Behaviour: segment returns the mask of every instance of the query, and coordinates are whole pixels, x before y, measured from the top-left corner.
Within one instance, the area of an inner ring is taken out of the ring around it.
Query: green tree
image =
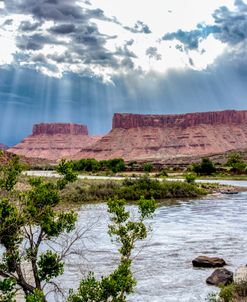
[[[193,164],[192,169],[192,171],[196,173],[198,175],[211,175],[216,172],[216,169],[212,161],[208,158],[203,158],[201,162],[202,163],[197,164]]]
[[[55,182],[44,181],[39,178],[29,178],[30,189],[14,196],[19,196],[14,201],[4,197],[0,202],[0,246],[3,252],[0,258],[0,302],[16,302],[15,296],[17,290],[21,289],[27,302],[48,302],[46,294],[51,288],[58,289],[54,279],[64,273],[64,258],[70,254],[70,249],[75,241],[68,242],[61,252],[57,252],[53,249],[41,250],[41,246],[48,241],[54,240],[62,234],[71,232],[75,227],[77,216],[76,212],[60,212],[55,210],[61,200],[60,191],[66,184],[75,180],[76,176],[73,171],[72,163],[63,160],[56,169],[62,177]],[[125,209],[126,201],[117,199],[109,200],[108,205],[108,210],[111,217],[111,223],[109,227],[109,234],[114,237],[121,245],[119,251],[121,256],[119,264],[113,273],[98,281],[92,272],[81,282],[77,293],[71,291],[67,301],[73,302],[84,301],[92,302],[105,301],[125,302],[128,294],[132,293],[136,282],[131,272],[132,252],[137,241],[147,237],[147,228],[144,223],[145,219],[153,215],[155,208],[155,201],[141,198],[138,207],[139,218],[134,221],[130,219],[130,213]],[[14,159],[9,165],[0,176],[0,181],[2,189],[10,192],[14,190],[14,186],[21,171],[19,167],[19,160]],[[30,269],[30,274],[26,274],[26,268]]]
[[[2,278],[0,284],[0,302],[14,301],[15,291],[18,287],[23,291],[26,301],[31,302],[36,302],[47,301],[44,292],[47,285],[55,285],[53,279],[63,273],[64,260],[65,254],[62,255],[50,250],[40,253],[40,247],[43,242],[58,237],[61,233],[65,232],[69,233],[74,229],[77,218],[77,214],[72,211],[65,213],[55,211],[55,207],[60,203],[60,188],[65,186],[67,182],[75,181],[76,176],[72,173],[70,163],[62,161],[56,170],[61,174],[62,178],[57,181],[57,183],[45,182],[38,178],[33,178],[29,181],[31,189],[18,195],[18,199],[13,202],[9,199],[5,198],[0,201],[0,245],[3,250],[3,254],[0,261],[0,275]],[[9,191],[13,190],[18,176],[21,171],[18,158],[14,158],[7,166],[3,168],[0,180],[2,189]],[[26,276],[25,271],[25,267],[31,268],[31,276]]]
[[[139,217],[136,221],[130,220],[130,213],[125,209],[126,202],[123,200],[113,199],[108,202],[108,211],[111,216],[111,223],[109,226],[109,235],[115,237],[116,241],[120,244],[119,252],[121,256],[118,266],[109,276],[102,277],[101,279],[97,279],[93,273],[89,273],[86,279],[82,280],[76,293],[71,290],[68,301],[71,302],[108,302],[112,301],[117,302],[125,302],[128,294],[133,293],[136,282],[131,270],[132,260],[131,256],[134,248],[137,241],[145,239],[147,235],[147,228],[144,222],[145,219],[152,216],[155,210],[155,202],[153,199],[147,200],[142,197],[139,202],[138,206],[139,212]]]
[[[246,164],[242,157],[240,153],[231,153],[229,156],[227,161],[225,165],[228,167],[230,167],[230,172],[237,174],[242,174],[246,172]]]

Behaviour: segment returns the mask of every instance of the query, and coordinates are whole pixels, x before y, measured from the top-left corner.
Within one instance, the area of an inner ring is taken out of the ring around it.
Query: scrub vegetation
[[[73,233],[77,226],[77,213],[73,211],[64,212],[55,210],[61,202],[61,192],[69,183],[73,183],[77,177],[73,170],[71,162],[62,161],[55,170],[62,176],[52,181],[39,178],[29,178],[29,189],[16,193],[15,188],[20,174],[23,168],[16,157],[0,169],[0,184],[1,192],[4,191],[5,197],[0,199],[0,246],[1,250],[0,259],[0,302],[16,302],[16,292],[21,292],[26,302],[48,302],[51,291],[56,297],[61,296],[63,301],[74,302],[108,302],[112,301],[119,302],[125,302],[128,295],[134,292],[136,281],[132,273],[132,253],[137,241],[145,239],[147,235],[147,229],[144,219],[152,217],[156,207],[154,199],[139,198],[138,207],[139,215],[132,219],[129,212],[125,209],[126,200],[116,198],[108,199],[108,212],[110,216],[109,235],[120,244],[119,252],[120,258],[115,270],[110,274],[99,279],[92,272],[81,280],[79,287],[76,291],[70,290],[69,295],[65,297],[62,290],[56,282],[56,278],[64,273],[65,259],[72,256],[71,249],[73,245],[79,238],[73,239]],[[68,241],[61,251],[57,251],[50,247],[47,243],[58,239],[61,234],[68,234],[72,241]]]

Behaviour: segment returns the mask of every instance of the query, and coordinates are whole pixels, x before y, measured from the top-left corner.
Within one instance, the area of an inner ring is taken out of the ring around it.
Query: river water
[[[247,263],[247,192],[243,192],[236,195],[220,195],[207,197],[202,199],[169,201],[159,204],[154,218],[147,223],[153,228],[146,241],[136,248],[133,269],[135,276],[138,281],[135,294],[129,297],[128,301],[143,302],[194,302],[205,301],[208,293],[218,290],[214,287],[206,286],[205,279],[212,273],[212,269],[194,269],[191,263],[192,259],[199,255],[218,256],[224,258],[228,264],[226,268],[233,271],[239,266]],[[82,273],[92,270],[100,276],[110,272],[116,267],[118,258],[116,243],[112,243],[107,234],[107,226],[109,222],[105,204],[85,205],[79,210],[79,226],[83,228],[91,228],[85,234],[83,239],[77,243],[77,248],[82,250],[83,259],[75,257],[67,266],[65,273],[61,281],[68,287],[76,288]],[[135,214],[135,206],[129,206],[130,210]]]

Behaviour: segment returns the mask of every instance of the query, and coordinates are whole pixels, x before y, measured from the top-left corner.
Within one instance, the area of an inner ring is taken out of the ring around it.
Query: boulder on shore
[[[224,286],[232,283],[233,281],[233,272],[232,272],[228,270],[223,268],[224,269],[217,269],[213,272],[211,276],[207,278],[206,283],[210,285],[221,286],[219,285],[224,285]]]
[[[209,268],[222,267],[227,264],[226,263],[223,258],[214,257],[200,256],[191,261],[194,267]]]

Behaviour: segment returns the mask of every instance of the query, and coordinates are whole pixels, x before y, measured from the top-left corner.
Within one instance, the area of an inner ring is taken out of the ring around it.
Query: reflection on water
[[[153,302],[183,302],[204,301],[208,293],[214,291],[215,287],[208,287],[205,283],[206,278],[211,274],[212,269],[194,269],[191,264],[191,260],[201,254],[224,257],[228,264],[228,269],[233,270],[240,265],[247,263],[247,193],[243,192],[237,195],[221,195],[198,200],[184,201],[167,201],[160,204],[157,210],[154,219],[149,221],[153,229],[140,253],[136,253],[133,269],[138,282],[135,294],[130,297],[128,301]],[[82,272],[90,270],[96,271],[99,276],[106,274],[113,270],[116,265],[118,257],[117,248],[110,240],[107,233],[108,218],[106,212],[106,204],[97,204],[95,205],[87,205],[80,210],[79,225],[84,227],[95,221],[94,227],[87,234],[88,238],[77,246],[85,248],[83,253],[84,259],[82,263],[76,256],[68,266],[62,279],[68,288],[77,286]],[[136,206],[129,206],[133,211]],[[137,250],[143,247],[143,243]]]

